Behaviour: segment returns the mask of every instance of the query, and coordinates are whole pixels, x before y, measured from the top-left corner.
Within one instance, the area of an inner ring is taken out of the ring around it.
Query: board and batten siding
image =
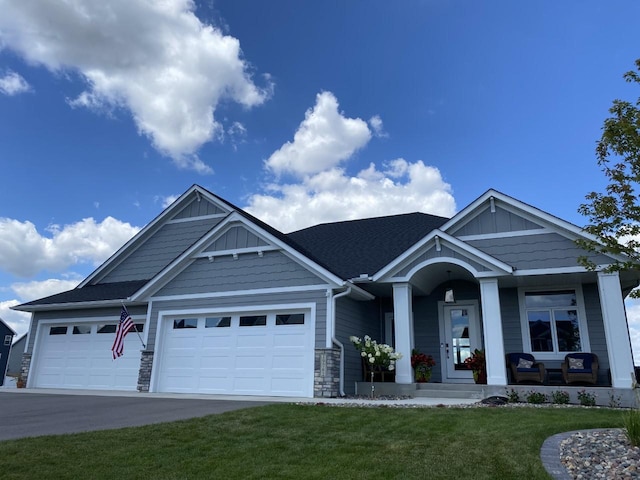
[[[378,301],[357,301],[346,297],[336,298],[336,329],[335,336],[344,346],[344,389],[346,394],[355,394],[355,382],[363,380],[362,360],[358,352],[349,340],[350,335],[362,338],[367,335],[379,342],[382,337],[382,325],[379,312]]]
[[[225,215],[229,213],[229,211],[204,199],[196,197],[178,213],[172,217],[172,220],[189,218],[212,215]]]
[[[210,309],[231,314],[235,313],[238,308],[255,307],[258,314],[262,308],[268,309],[270,305],[297,304],[315,304],[316,317],[315,322],[315,348],[325,348],[327,304],[326,290],[319,289],[306,291],[274,293],[233,295],[217,297],[199,298],[183,298],[172,300],[153,300],[150,315],[150,324],[148,328],[148,350],[155,350],[159,312],[164,311],[184,311],[187,317],[189,311]]]
[[[157,292],[154,296],[158,297],[199,294],[215,292],[227,292],[267,288],[295,287],[309,285],[317,285],[327,283],[279,251],[268,251],[261,257],[254,253],[240,254],[236,260],[231,255],[215,258],[212,262],[205,258],[197,259]]]
[[[267,242],[245,228],[238,226],[233,226],[216,239],[210,244],[204,248],[204,252],[211,252],[247,248],[252,248],[264,246],[268,246]]]
[[[164,225],[111,271],[100,280],[103,283],[150,279],[158,273],[175,259],[190,246],[221,221],[221,218],[203,218],[184,222],[170,223]]]
[[[527,219],[497,206],[493,213],[488,205],[484,210],[464,224],[449,232],[452,235],[458,237],[472,235],[480,235],[531,230],[542,229],[542,226]]]

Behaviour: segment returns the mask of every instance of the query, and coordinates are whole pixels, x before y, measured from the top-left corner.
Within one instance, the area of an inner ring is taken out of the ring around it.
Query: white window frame
[[[534,355],[537,360],[564,360],[566,354],[571,353],[564,351],[542,352],[532,350],[527,313],[525,302],[525,293],[548,292],[573,290],[575,292],[577,305],[575,307],[578,313],[578,324],[580,335],[581,347],[581,351],[586,352],[591,351],[583,292],[581,285],[568,285],[564,286],[542,287],[520,287],[518,290],[518,298],[520,313],[522,338],[523,344],[523,351]]]

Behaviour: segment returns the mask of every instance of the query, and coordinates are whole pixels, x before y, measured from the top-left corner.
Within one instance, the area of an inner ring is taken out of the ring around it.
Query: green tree
[[[640,98],[634,103],[615,99],[609,111],[611,116],[604,121],[602,136],[596,145],[596,154],[598,162],[609,182],[604,193],[592,192],[586,196],[587,203],[582,204],[578,211],[589,218],[589,224],[583,229],[596,238],[592,240],[582,240],[578,242],[581,247],[594,254],[601,253],[612,255],[618,259],[607,268],[608,272],[640,268],[640,205],[638,201],[638,195],[640,188]],[[640,84],[640,58],[635,63],[637,71],[630,71],[624,74],[626,82]],[[581,264],[592,270],[596,268],[596,264],[586,256],[579,258]]]

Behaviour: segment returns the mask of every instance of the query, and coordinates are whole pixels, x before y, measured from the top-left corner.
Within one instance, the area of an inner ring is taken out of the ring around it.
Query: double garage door
[[[113,361],[111,348],[115,337],[117,322],[103,323],[61,323],[41,326],[37,355],[33,357],[35,370],[31,376],[31,386],[42,388],[57,388],[111,390],[136,390],[141,356],[141,343],[134,331],[125,337],[124,355]],[[136,323],[139,332],[143,331],[143,324]]]
[[[161,326],[160,341],[156,353],[155,391],[185,393],[313,397],[313,371],[314,351],[312,325],[309,312],[274,311],[265,313],[200,315],[164,318]]]

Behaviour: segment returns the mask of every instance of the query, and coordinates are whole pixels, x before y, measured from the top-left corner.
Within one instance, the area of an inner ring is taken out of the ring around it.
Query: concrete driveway
[[[207,398],[191,398],[183,396],[162,397],[151,394],[135,394],[111,395],[68,393],[36,393],[32,391],[0,390],[0,441],[25,437],[62,434],[111,429],[174,421],[269,404],[268,400],[243,400]]]

